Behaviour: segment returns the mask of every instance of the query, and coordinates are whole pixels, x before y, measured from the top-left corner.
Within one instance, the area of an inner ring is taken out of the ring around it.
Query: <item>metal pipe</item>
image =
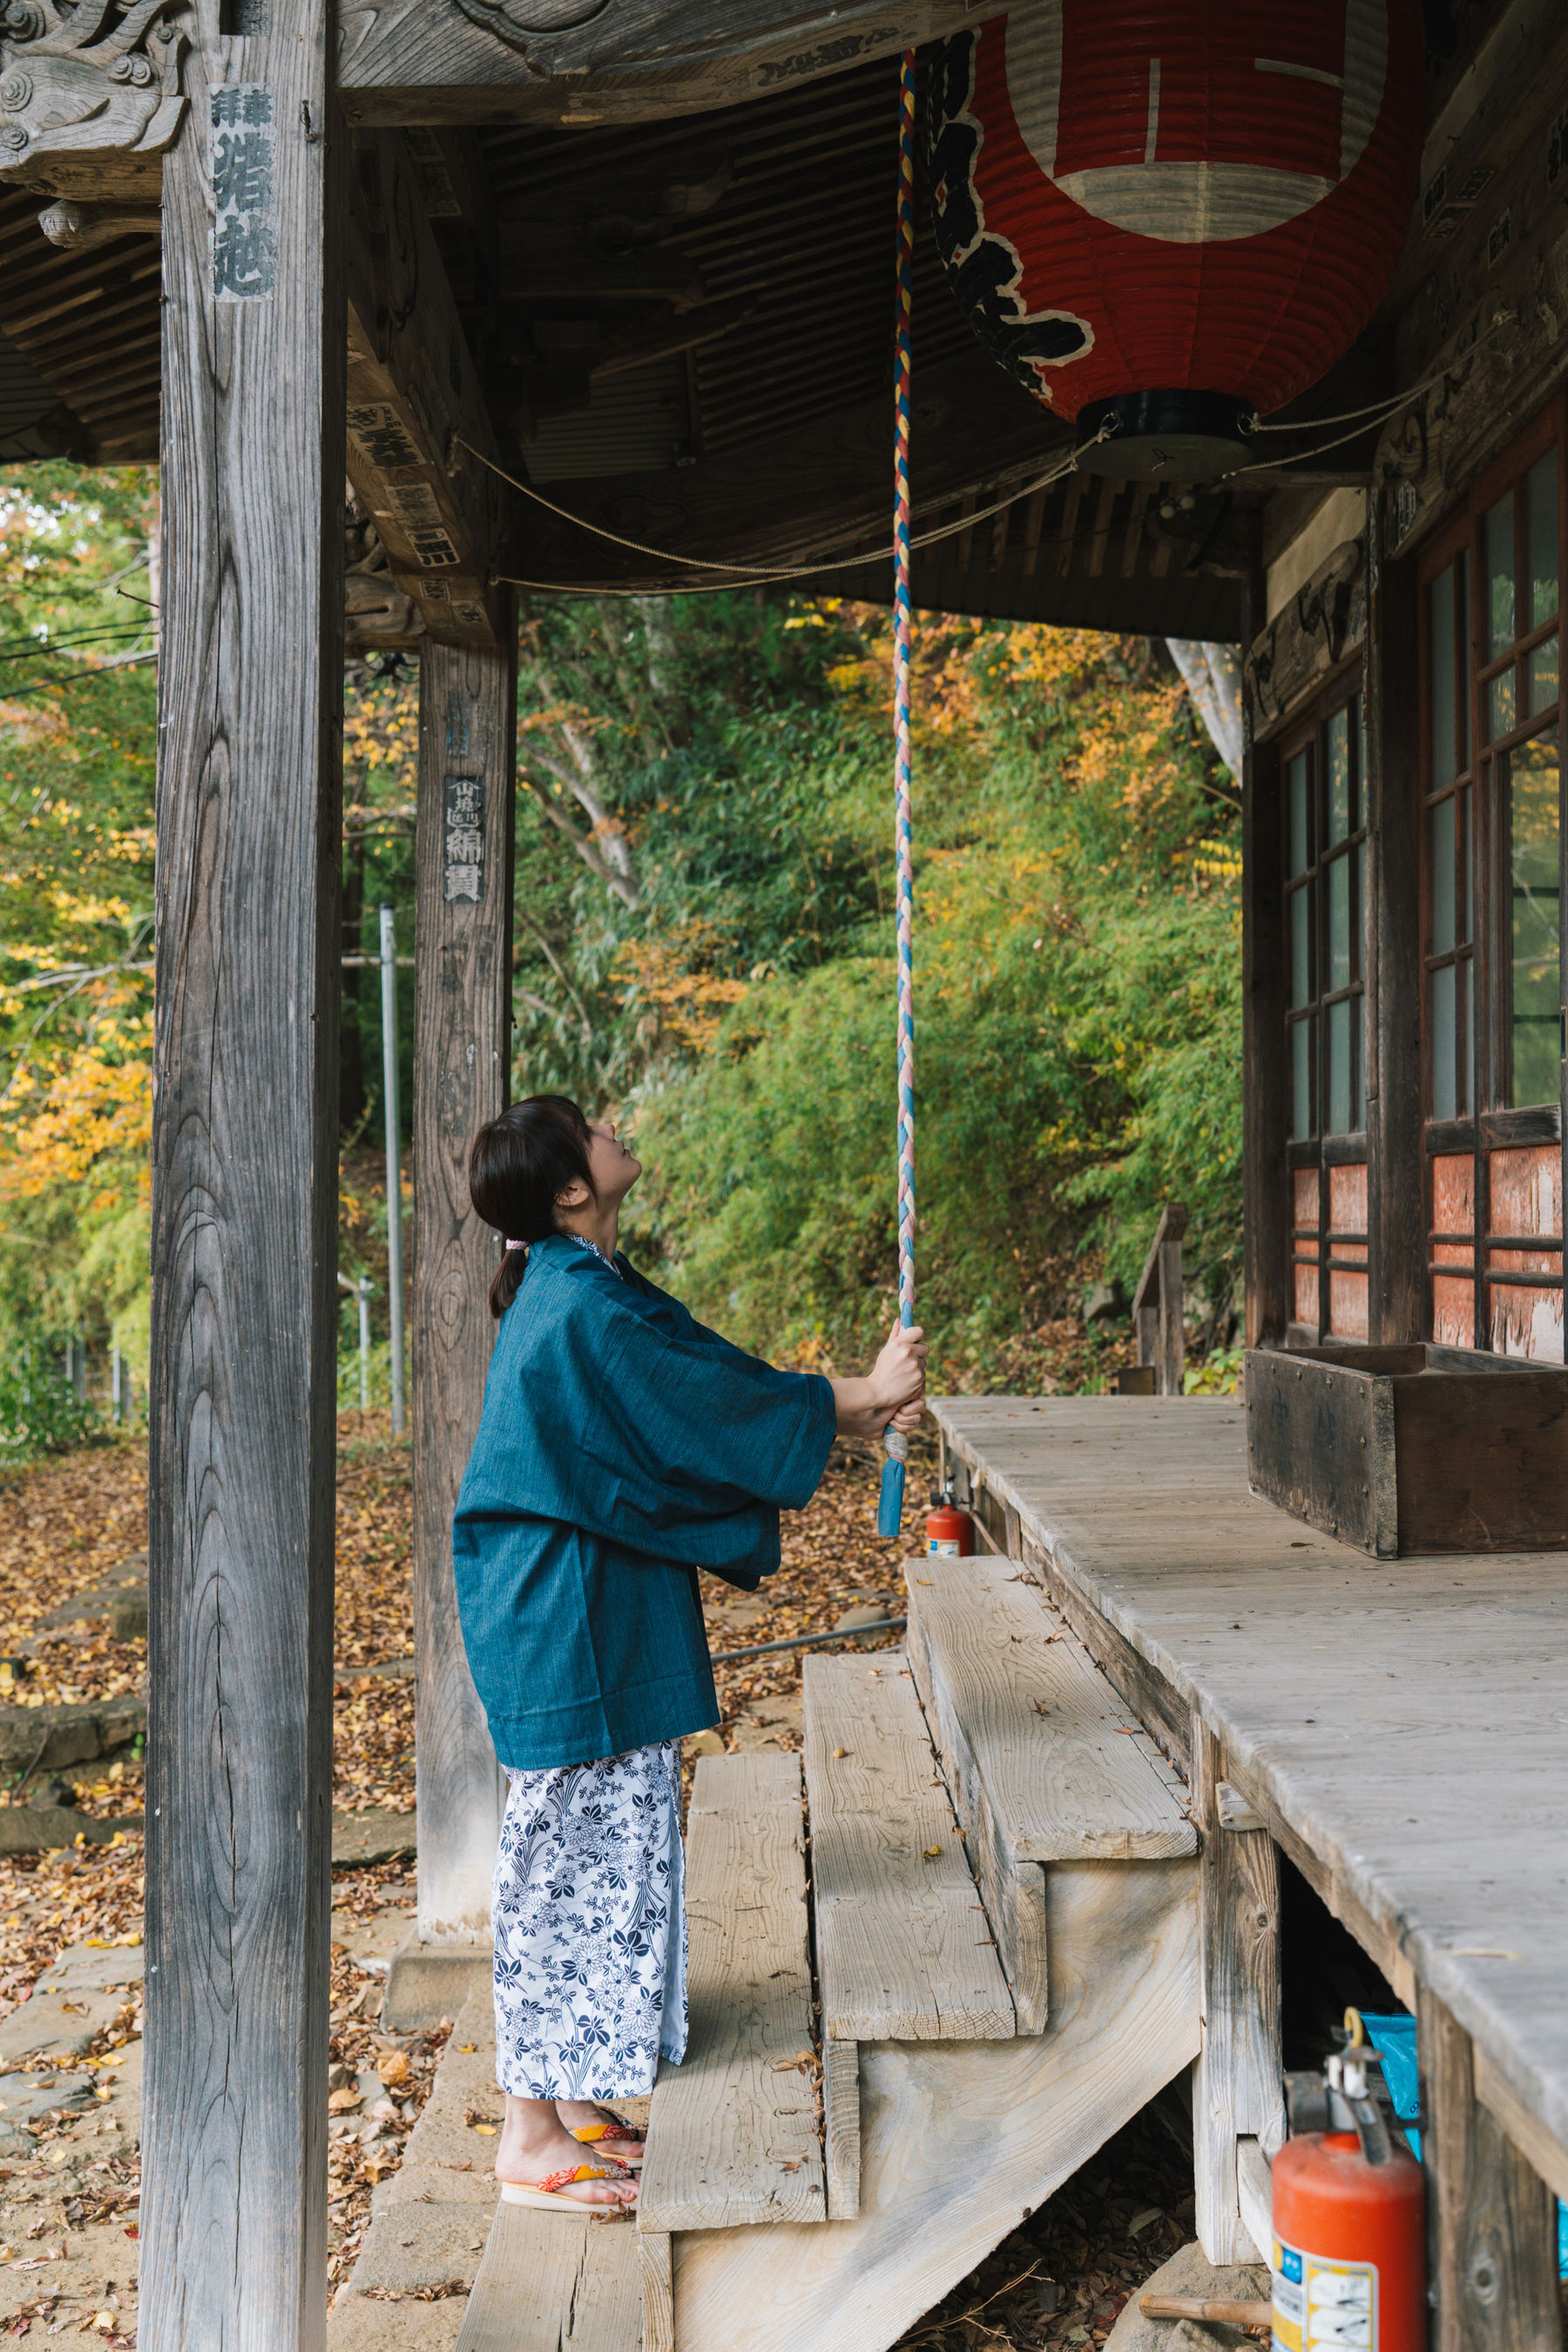
[[[405,1432],[404,1348],[399,1099],[396,1025],[396,964],[395,916],[393,908],[384,902],[380,908],[381,970],[387,1202],[389,1332],[391,1361],[391,1427],[394,1436]]]
[[[853,1643],[868,1634],[904,1629],[908,1618],[901,1616],[881,1620],[843,1630],[800,1636],[753,1645],[710,1656],[710,1664],[727,1664],[753,1656],[837,1641]]]

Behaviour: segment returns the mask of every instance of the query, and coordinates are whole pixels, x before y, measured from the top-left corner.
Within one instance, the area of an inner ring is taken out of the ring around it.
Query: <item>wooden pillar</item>
[[[1476,2095],[1472,2041],[1440,2001],[1423,1986],[1417,1990],[1417,2027],[1427,2211],[1429,2287],[1433,2305],[1432,2352],[1561,2352],[1563,2339],[1558,2300],[1556,2209],[1554,2197]]]
[[[333,224],[342,218],[341,141],[330,92],[330,12],[322,0],[270,12],[276,34],[224,38],[205,5],[187,24],[189,113],[163,173],[162,751],[158,791],[156,1068],[153,1143],[145,2186],[141,2226],[142,2341],[150,2352],[318,2352],[325,2338],[326,2105],[331,1853],[344,316]]]
[[[1243,1139],[1245,1332],[1247,1346],[1282,1342],[1290,1316],[1289,1209],[1286,1148],[1289,1117],[1286,1053],[1287,970],[1283,921],[1283,824],[1278,760],[1271,747],[1253,743],[1251,703],[1244,687],[1245,748],[1243,765]],[[1242,599],[1244,658],[1265,619],[1261,564],[1255,562]]]
[[[469,1206],[467,1158],[475,1130],[506,1106],[510,1062],[512,892],[517,645],[515,607],[509,598],[497,648],[425,646],[421,659],[417,861],[415,1128],[414,1416],[418,1891],[418,1932],[421,1942],[470,1944],[488,1935],[490,1881],[505,1787],[467,1665],[455,1598],[450,1535],[451,1512],[479,1423],[494,1330],[486,1294],[497,1264],[497,1239]]]
[[[1200,1835],[1201,2052],[1194,2072],[1194,2140],[1196,2232],[1209,2262],[1219,2266],[1255,2261],[1258,2255],[1239,2217],[1237,2139],[1257,2138],[1270,2158],[1284,2136],[1279,2008],[1278,1862],[1268,1830],[1226,1828],[1221,1819],[1222,1759],[1218,1742],[1194,1715],[1191,1748],[1192,1812]]]
[[[1421,937],[1419,862],[1417,592],[1414,562],[1391,563],[1380,555],[1380,505],[1374,496],[1368,500],[1368,621],[1364,668],[1368,864],[1364,925],[1368,1174],[1369,1340],[1383,1345],[1418,1341],[1426,1336],[1426,1232],[1421,1087]]]

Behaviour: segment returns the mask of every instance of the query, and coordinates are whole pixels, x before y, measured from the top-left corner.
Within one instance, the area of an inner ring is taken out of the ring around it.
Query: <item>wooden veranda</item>
[[[1002,14],[996,0],[14,0],[0,16],[0,451],[162,464],[147,2105],[142,2340],[153,2352],[318,2352],[325,2339],[341,680],[344,644],[418,646],[416,1288],[414,1305],[419,1917],[406,1982],[466,1981],[485,1934],[500,1785],[457,1633],[448,1513],[479,1413],[491,1244],[466,1204],[472,1130],[505,1102],[510,1057],[511,839],[519,584],[654,594],[689,585],[694,560],[886,599],[892,403],[887,375],[898,53]],[[1534,2352],[1558,2343],[1545,2188],[1566,2186],[1554,1552],[1373,1563],[1247,1498],[1234,1407],[1003,1401],[942,1410],[1007,1569],[967,1593],[912,1585],[908,1702],[858,1702],[886,1753],[879,1796],[837,1795],[807,1740],[817,1868],[863,1868],[880,1807],[914,1837],[920,1771],[945,1780],[967,1858],[882,1887],[885,1968],[874,2001],[817,1920],[828,2139],[789,2174],[818,2206],[779,2217],[763,2193],[737,2213],[651,2164],[642,2283],[650,2344],[758,2348],[758,2282],[788,2263],[801,2303],[780,2344],[866,2352],[842,2271],[934,2285],[1103,2137],[1107,2121],[1198,2060],[1195,2105],[1204,2243],[1216,2261],[1256,2247],[1260,2167],[1280,2126],[1272,2020],[1282,1853],[1421,2018],[1440,2352]],[[1557,658],[1568,381],[1568,28],[1550,0],[1431,0],[1420,198],[1391,289],[1355,348],[1276,423],[1298,425],[1242,475],[1181,490],[1079,470],[1046,479],[1071,435],[973,342],[923,234],[915,291],[917,604],[1226,643],[1245,656],[1247,1311],[1249,1337],[1300,1346],[1417,1341],[1562,1360],[1563,1105],[1540,1040],[1562,1009],[1561,788],[1526,842],[1508,780],[1561,761]],[[1077,1659],[1041,1613],[1058,1609],[1082,1649],[1063,1765],[1043,1748],[1003,1767],[1019,1699],[963,1611]],[[929,2274],[907,2248],[937,2245],[936,2174],[900,2185],[885,2124],[917,2077],[933,2144],[990,2149]],[[710,1775],[713,1852],[774,1851],[807,2004],[805,1885],[768,1821],[796,1795]],[[968,1982],[941,1978],[942,1905],[980,1903],[1002,1958]],[[1073,1988],[1118,1944],[1121,2036],[1047,1979],[1068,1961]],[[1541,916],[1531,962],[1514,954],[1521,892]],[[1080,2132],[1069,2084],[1111,2083]]]

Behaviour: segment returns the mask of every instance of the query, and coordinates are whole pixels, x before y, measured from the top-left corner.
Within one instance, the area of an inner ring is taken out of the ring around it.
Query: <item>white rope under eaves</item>
[[[564,521],[631,552],[720,575],[698,587],[660,592],[690,594],[738,584],[773,584],[893,560],[892,546],[838,557],[820,556],[795,565],[771,567],[700,558],[633,541],[559,506],[530,485],[521,482],[458,435],[453,439],[519,492]],[[1078,467],[1078,453],[1069,453],[1044,475],[1024,483],[988,506],[916,536],[911,545],[921,549],[970,530],[1014,504],[1054,485]],[[645,588],[629,589],[618,583],[584,585],[531,580],[497,574],[495,583],[549,592],[588,595],[647,593]]]
[[[1255,414],[1248,422],[1252,433],[1304,432],[1374,417],[1382,423],[1452,375],[1456,369],[1505,326],[1516,321],[1519,313],[1510,309],[1495,313],[1489,325],[1461,352],[1455,354],[1447,363],[1405,391],[1356,409],[1296,423],[1263,420]],[[1292,452],[1279,463],[1292,463],[1297,457],[1320,455],[1357,436],[1352,432],[1309,451]],[[1244,472],[1257,469],[1247,467],[1237,470]]]

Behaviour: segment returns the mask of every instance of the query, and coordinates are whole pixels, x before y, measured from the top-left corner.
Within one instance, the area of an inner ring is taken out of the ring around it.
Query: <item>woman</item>
[[[508,2105],[495,2168],[509,2200],[570,2208],[633,2204],[642,2140],[599,2104],[651,2091],[660,2053],[679,2062],[686,2042],[685,1937],[679,1820],[679,1740],[719,1719],[698,1583],[700,1567],[748,1591],[779,1565],[779,1509],[803,1507],[817,1486],[836,1433],[870,1439],[919,1422],[925,1352],[921,1332],[896,1328],[867,1380],[784,1373],[729,1344],[637,1274],[616,1248],[620,1208],[641,1170],[607,1120],[591,1126],[566,1098],[542,1095],[515,1105],[477,1136],[469,1160],[472,1204],[507,1244],[489,1297],[500,1324],[479,1436],[458,1496],[453,1532],[458,1596],[468,1660],[510,1785],[493,1891],[498,2070]],[[616,2166],[582,2164],[584,2142]]]

